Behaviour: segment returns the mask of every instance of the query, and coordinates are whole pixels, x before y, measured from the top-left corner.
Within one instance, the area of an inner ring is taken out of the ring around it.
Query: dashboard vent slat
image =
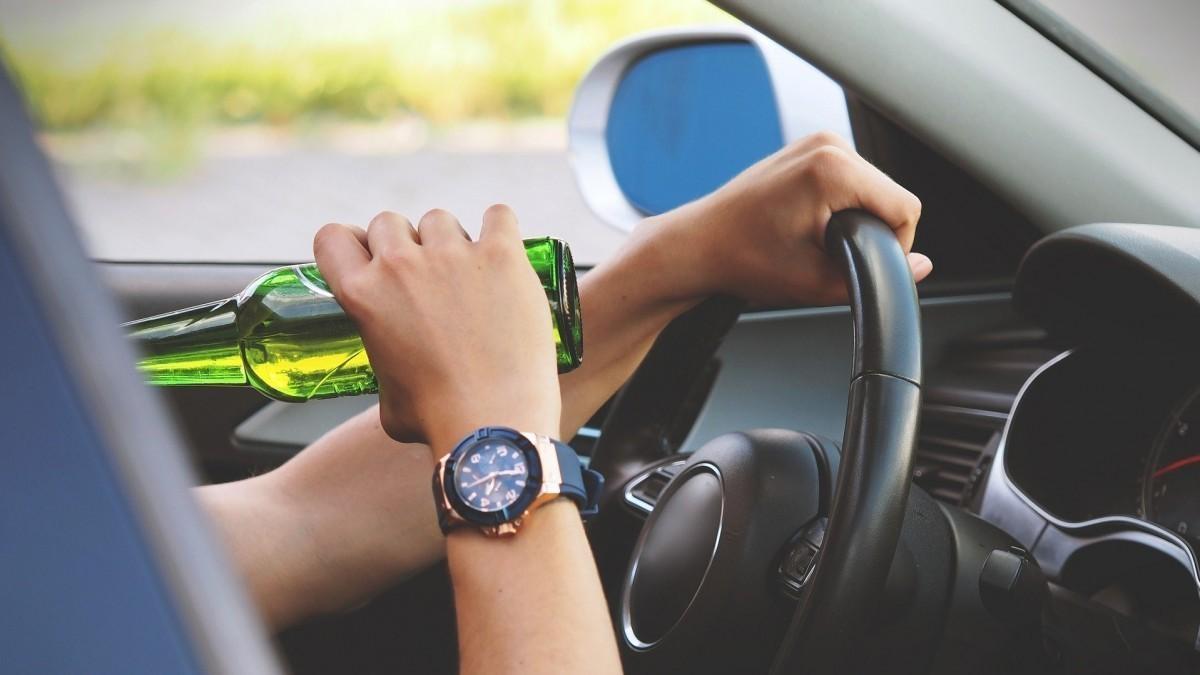
[[[918,435],[914,466],[914,482],[929,492],[934,498],[953,505],[962,505],[969,501],[990,457],[989,448],[997,442],[1004,418],[981,411],[930,405],[924,409]]]
[[[1022,385],[1032,372],[1059,352],[1039,329],[1017,323],[961,338],[945,348],[936,367],[928,373],[923,388],[923,402],[914,463],[914,482],[941,501],[975,511],[1010,409]]]

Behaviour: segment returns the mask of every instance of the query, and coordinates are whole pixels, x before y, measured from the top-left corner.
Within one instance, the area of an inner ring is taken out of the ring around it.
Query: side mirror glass
[[[758,160],[783,146],[777,102],[765,62],[755,45],[742,41],[713,41],[666,48],[650,53],[633,63],[615,89],[604,136],[615,181],[634,208],[646,215],[659,214],[709,193]]]
[[[712,192],[747,167],[795,139],[825,128],[851,138],[845,95],[839,85],[795,55],[746,27],[721,27],[651,32],[615,46],[594,65],[578,87],[568,123],[572,156],[579,186],[587,203],[606,223],[628,231],[644,217],[664,212]]]

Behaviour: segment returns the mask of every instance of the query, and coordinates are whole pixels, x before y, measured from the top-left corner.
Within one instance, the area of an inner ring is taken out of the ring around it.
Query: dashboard
[[[1067,522],[1082,523],[1116,515],[1139,519],[1177,535],[1193,548],[1200,547],[1200,367],[1195,358],[1168,346],[1149,344],[1078,349],[1053,361],[1028,382],[1011,417],[1003,454],[1004,468],[1011,483],[1045,512]]]
[[[1200,361],[1200,274],[1200,231],[1159,226],[1102,224],[1076,227],[1045,238],[1030,251],[1019,270],[1013,298],[1016,309],[1048,333],[1048,340],[1063,350],[1028,377],[1013,402],[988,475],[977,514],[1013,535],[1035,558],[1053,584],[1195,649],[1200,645]]]
[[[999,444],[978,515],[1008,531],[1030,551],[1048,577],[1058,586],[1123,616],[1131,617],[1177,644],[1196,645],[1200,634],[1200,465],[1200,359],[1179,346],[1146,340],[1078,347],[1060,354],[1031,375],[1017,396]]]

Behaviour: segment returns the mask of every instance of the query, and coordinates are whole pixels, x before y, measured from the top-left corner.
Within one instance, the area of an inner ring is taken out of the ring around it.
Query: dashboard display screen
[[[1195,546],[1200,545],[1200,388],[1193,392],[1175,409],[1157,438],[1149,456],[1143,480],[1142,508],[1145,517],[1180,535]]]

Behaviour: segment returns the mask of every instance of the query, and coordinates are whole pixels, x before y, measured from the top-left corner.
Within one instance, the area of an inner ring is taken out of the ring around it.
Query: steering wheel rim
[[[906,508],[920,397],[921,351],[919,312],[915,287],[905,256],[892,230],[868,212],[853,210],[833,214],[826,231],[826,247],[845,275],[853,321],[853,365],[849,384],[848,411],[836,494],[817,561],[801,587],[800,603],[775,620],[783,637],[772,658],[761,660],[773,673],[844,672],[844,659],[853,638],[869,624],[884,588],[898,542]],[[705,302],[666,330],[638,372],[615,401],[591,463],[605,473],[616,492],[642,466],[671,454],[663,432],[675,410],[661,402],[663,382],[669,393],[691,391],[698,375],[734,322],[743,305],[724,297]],[[661,500],[651,519],[646,522],[628,565],[626,584],[631,581],[645,543],[657,531],[653,522],[664,504]],[[798,501],[759,506],[780,516],[792,513]],[[783,471],[778,448],[756,447],[754,453],[764,452]],[[628,616],[627,587],[620,595],[617,616]],[[659,498],[673,502],[677,480]],[[730,446],[730,438],[719,437],[705,446]],[[651,659],[643,645],[628,645]],[[731,481],[744,491],[753,482]],[[757,571],[774,565],[762,559]],[[802,479],[793,494],[802,494]],[[705,451],[690,456],[700,461]]]
[[[820,556],[772,666],[772,673],[839,672],[852,640],[870,620],[884,588],[899,539],[909,491],[920,403],[921,363],[920,311],[915,286],[906,258],[892,230],[873,215],[859,209],[834,213],[826,232],[826,249],[840,264],[846,280],[853,320],[853,362],[841,464],[832,508]]]

